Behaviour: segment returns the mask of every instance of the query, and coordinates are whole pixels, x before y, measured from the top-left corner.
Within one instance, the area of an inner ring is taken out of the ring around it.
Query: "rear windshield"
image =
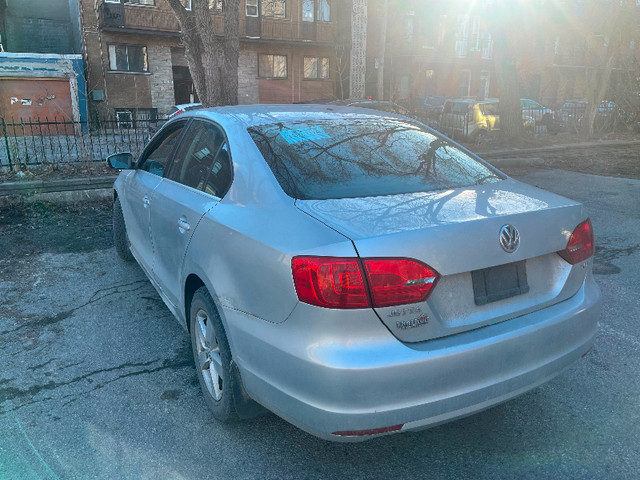
[[[446,140],[416,124],[388,118],[369,118],[365,119],[337,119],[317,121],[279,123],[249,128],[250,134],[284,191],[295,199],[328,199],[388,195],[449,189],[499,181],[502,177]]]
[[[465,113],[468,111],[470,104],[465,102],[454,102],[452,108],[452,112],[455,113]]]

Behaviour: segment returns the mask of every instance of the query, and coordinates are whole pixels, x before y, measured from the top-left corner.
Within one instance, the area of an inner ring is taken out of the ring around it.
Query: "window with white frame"
[[[133,115],[131,111],[125,110],[119,110],[121,111],[115,110],[117,124],[118,128],[130,129],[133,128]]]
[[[132,45],[124,45],[120,44],[116,45],[110,44],[108,46],[109,62],[109,68],[111,71],[134,72],[148,72],[147,50],[146,46]]]
[[[455,42],[455,52],[457,57],[467,57],[468,39],[469,22],[470,16],[468,15],[458,15]]]
[[[287,58],[285,55],[259,54],[258,71],[258,76],[268,78],[287,78]]]
[[[286,0],[262,0],[261,5],[261,13],[263,17],[276,18],[282,19],[286,17]]]
[[[246,0],[245,3],[245,15],[249,17],[258,17],[258,0]]]
[[[318,57],[304,56],[304,79],[330,79],[330,65],[328,57]]]

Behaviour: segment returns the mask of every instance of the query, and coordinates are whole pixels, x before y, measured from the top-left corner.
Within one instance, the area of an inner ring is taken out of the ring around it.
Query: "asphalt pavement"
[[[584,202],[590,214],[596,234],[595,276],[603,292],[603,311],[595,346],[585,358],[552,381],[520,397],[476,415],[421,432],[382,437],[360,444],[335,444],[312,437],[271,414],[248,421],[222,425],[212,418],[201,394],[192,362],[189,340],[137,266],[121,262],[102,236],[80,227],[93,219],[69,213],[68,222],[50,226],[71,232],[67,248],[14,249],[12,257],[0,260],[0,403],[0,480],[27,479],[194,479],[198,478],[295,479],[391,478],[468,479],[637,479],[640,471],[640,295],[640,221],[640,181],[552,170],[532,170],[521,180]],[[24,222],[14,228],[26,228],[22,242],[37,241],[30,231],[43,235],[51,233]],[[106,222],[98,213],[93,221]]]

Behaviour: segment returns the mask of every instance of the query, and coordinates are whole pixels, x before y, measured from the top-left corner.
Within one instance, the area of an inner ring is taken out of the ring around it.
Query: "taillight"
[[[314,305],[330,308],[362,308],[370,306],[369,300],[364,283],[358,258],[312,257],[294,257],[292,261],[292,267],[294,282],[297,294],[300,301]]]
[[[594,253],[594,241],[593,228],[589,217],[587,219],[579,224],[572,233],[565,250],[559,251],[558,254],[569,263],[573,265],[590,258]]]
[[[415,260],[405,259],[363,259],[374,306],[381,307],[419,302],[425,300],[435,285],[439,276],[437,272],[424,264]]]
[[[361,260],[357,258],[317,257],[300,256],[292,259],[292,269],[295,288],[300,301],[321,307],[345,309],[350,308],[382,307],[420,302],[426,300],[438,281],[439,274],[428,266],[418,261],[410,259],[365,258]]]

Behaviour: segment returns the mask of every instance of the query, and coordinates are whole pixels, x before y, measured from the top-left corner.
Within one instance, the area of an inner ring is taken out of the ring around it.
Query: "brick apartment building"
[[[179,26],[174,14],[164,0],[80,0],[88,78],[88,88],[92,110],[102,114],[115,114],[124,121],[135,117],[167,114],[172,106],[196,100],[183,48],[180,43]],[[242,104],[261,103],[292,103],[334,97],[338,75],[336,68],[336,46],[342,38],[339,34],[339,10],[351,2],[334,0],[241,0],[239,76],[238,102]],[[224,19],[224,1],[210,0],[210,10],[217,30],[222,31]],[[190,0],[184,0],[186,8],[190,8]]]
[[[499,97],[494,60],[494,45],[489,20],[499,14],[501,2],[494,0],[389,0],[384,68],[384,97],[400,101],[429,96],[444,95],[454,97],[466,96]],[[588,88],[587,79],[589,71],[603,67],[597,56],[606,53],[608,40],[605,23],[610,13],[610,0],[591,1],[579,0],[537,0],[533,2],[521,2],[522,14],[518,24],[520,34],[519,43],[512,46],[516,52],[522,97],[534,99],[549,105],[557,105],[570,98],[586,97]],[[612,90],[622,83],[625,77],[640,77],[640,1],[636,1],[634,38],[629,41],[627,51],[618,55],[612,78]],[[366,95],[376,96],[377,68],[380,36],[368,34],[367,39]],[[380,4],[385,0],[369,0],[368,17],[368,31],[375,32],[380,30]]]

